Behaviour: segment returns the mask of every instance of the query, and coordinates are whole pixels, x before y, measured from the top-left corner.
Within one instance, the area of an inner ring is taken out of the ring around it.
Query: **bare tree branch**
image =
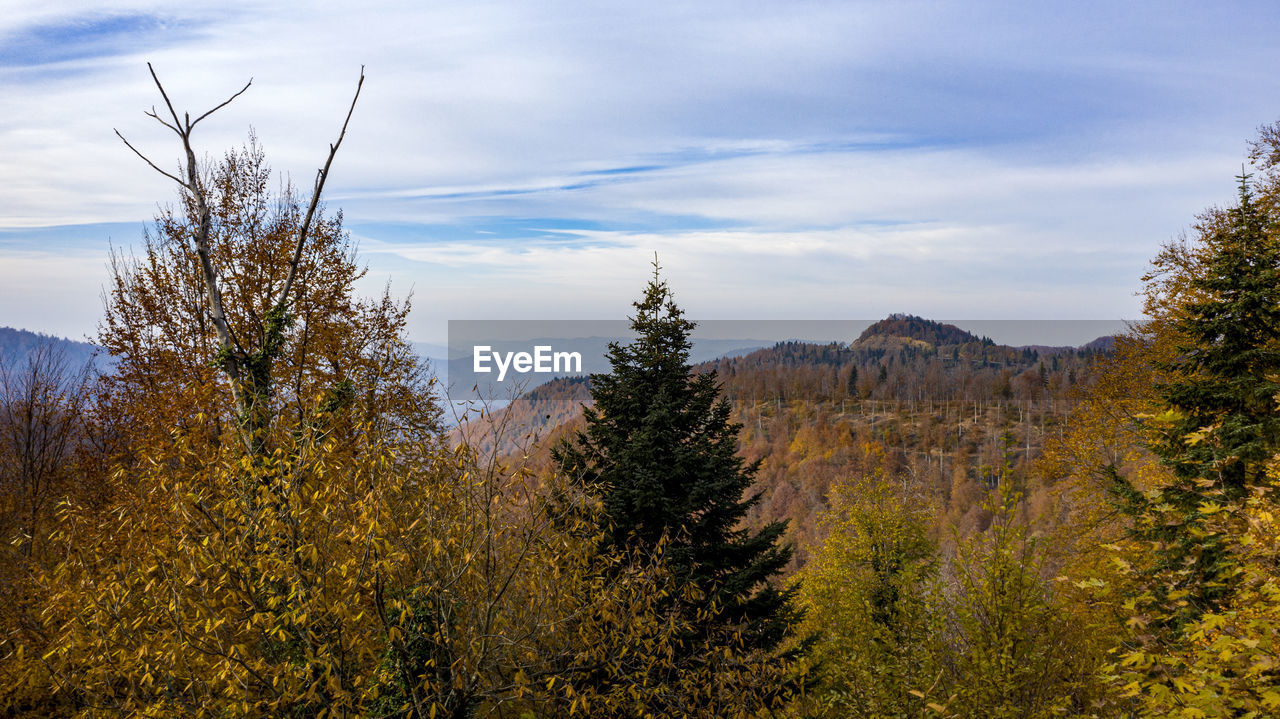
[[[299,236],[284,284],[274,306],[278,308],[285,308],[290,295],[311,223],[333,160],[344,138],[351,117],[365,79],[364,66],[362,65],[356,91],[336,142],[330,145],[330,151],[324,166],[318,172],[311,200],[299,232]]]
[[[114,132],[120,138],[124,144],[156,171],[178,183],[178,184],[186,188],[186,183],[174,175],[161,169],[153,162],[138,150],[116,129]]]
[[[234,94],[222,103],[201,115],[193,122],[188,125],[188,131],[201,121],[218,110],[227,105],[249,89],[253,81],[251,77],[250,79],[242,89]]]
[[[154,82],[162,96],[173,118],[175,127],[181,125],[176,112],[154,70],[153,66],[148,61],[147,65]]]
[[[190,139],[193,125],[189,113],[184,113],[185,122],[180,119],[153,66],[148,62],[148,70],[173,120],[172,125],[160,117],[154,108],[146,114],[175,132],[181,140],[186,158],[185,172],[188,178],[184,181],[161,169],[130,144],[119,131],[115,132],[129,148],[155,170],[177,182],[190,193],[197,213],[197,225],[193,240],[199,261],[209,307],[209,315],[216,332],[224,359],[223,369],[230,378],[235,404],[242,414],[248,409],[248,400],[241,387],[241,371],[240,364],[234,352],[238,345],[227,324],[217,273],[212,264],[209,242],[212,221],[211,213],[200,177],[200,171]],[[251,84],[251,80],[243,88],[228,99],[199,117],[197,122],[225,106],[245,92]]]
[[[165,127],[171,130],[180,136],[181,136],[181,131],[176,127],[171,124],[160,117],[153,106],[150,111],[144,111],[144,115],[151,117]]]

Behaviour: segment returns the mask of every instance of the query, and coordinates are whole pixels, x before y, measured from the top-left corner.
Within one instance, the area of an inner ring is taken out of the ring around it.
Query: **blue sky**
[[[1146,260],[1208,205],[1230,201],[1246,143],[1259,125],[1280,120],[1279,6],[1272,2],[1240,3],[984,3],[741,2],[169,3],[139,1],[29,4],[0,14],[0,87],[9,110],[0,117],[0,323],[80,337],[94,330],[109,244],[129,248],[158,204],[172,201],[175,191],[113,138],[117,127],[160,161],[177,162],[177,147],[141,112],[157,101],[144,63],[153,61],[178,105],[203,110],[255,78],[250,92],[201,126],[196,143],[213,156],[242,142],[253,126],[277,171],[310,179],[340,121],[362,63],[369,79],[329,183],[328,204],[341,208],[371,270],[365,288],[415,293],[414,339],[442,342],[447,319],[617,318],[629,311],[657,251],[681,303],[693,317],[771,319],[872,318],[892,313],[996,319],[1133,317]]]

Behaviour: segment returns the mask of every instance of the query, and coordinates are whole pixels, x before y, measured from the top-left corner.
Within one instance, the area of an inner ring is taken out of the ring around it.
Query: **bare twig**
[[[299,236],[284,284],[275,302],[275,308],[285,308],[291,292],[311,223],[333,160],[342,142],[365,79],[364,68],[362,64],[356,91],[336,142],[330,145],[330,152],[323,167],[318,172],[311,200],[299,232]]]
[[[153,106],[151,110],[144,112],[144,115],[151,117],[165,127],[180,135],[181,135],[181,131],[176,127],[160,117]]]
[[[176,182],[181,186],[186,187],[186,183],[174,175],[160,168],[136,148],[116,129],[114,132],[120,138],[124,144],[145,162],[155,170],[166,177]]]
[[[148,61],[147,65],[154,82],[162,96],[169,110],[174,122],[174,126],[180,126],[181,124],[170,100],[151,64]],[[175,128],[175,131],[180,131]]]
[[[242,89],[235,93],[222,103],[201,115],[193,122],[190,123],[187,129],[189,130],[195,127],[199,122],[223,107],[229,104],[246,91],[247,91],[252,84],[253,80],[251,78]]]

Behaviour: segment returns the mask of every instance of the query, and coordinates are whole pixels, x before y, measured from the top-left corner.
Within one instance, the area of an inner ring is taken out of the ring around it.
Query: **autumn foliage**
[[[113,360],[105,372],[71,367],[51,344],[20,364],[0,360],[0,707],[5,716],[366,717],[1262,717],[1280,714],[1280,228],[1280,127],[1266,127],[1249,153],[1258,174],[1242,176],[1237,204],[1204,213],[1190,237],[1165,246],[1144,279],[1147,318],[1105,350],[1012,349],[921,318],[896,315],[847,345],[791,343],[690,368],[688,325],[656,276],[636,310],[642,341],[613,347],[614,372],[594,379],[594,409],[556,406],[558,449],[530,443],[508,413],[485,412],[446,432],[431,377],[404,337],[409,303],[357,294],[361,268],[340,215],[319,200],[340,135],[309,199],[275,179],[255,138],[206,167],[190,148],[193,121],[170,116],[152,115],[181,138],[186,155],[175,206],[161,210],[136,252],[115,250],[97,342]]]
[[[542,474],[447,440],[429,375],[403,338],[408,304],[358,298],[353,284],[362,274],[338,215],[327,216],[318,200],[328,162],[308,205],[287,186],[271,193],[271,173],[255,140],[210,168],[197,167],[189,145],[193,122],[173,114],[174,129],[189,151],[177,207],[160,212],[139,256],[116,253],[99,340],[118,364],[80,395],[44,380],[35,406],[6,395],[6,430],[27,431],[63,417],[85,432],[50,448],[64,461],[72,444],[90,457],[84,463],[45,462],[5,507],[5,530],[19,553],[5,558],[6,594],[19,598],[4,609],[0,705],[7,714],[37,716],[608,716],[652,714],[652,706],[679,706],[690,716],[734,716],[744,687],[766,686],[740,637],[724,636],[697,667],[675,673],[670,658],[720,610],[712,603],[696,618],[671,612],[672,600],[695,601],[696,588],[674,578],[664,559],[666,542],[604,557],[588,549],[599,544],[600,501],[553,474]],[[68,491],[78,469],[91,466],[95,492]],[[50,509],[34,524],[25,510],[33,496]],[[5,453],[5,472],[27,466]]]

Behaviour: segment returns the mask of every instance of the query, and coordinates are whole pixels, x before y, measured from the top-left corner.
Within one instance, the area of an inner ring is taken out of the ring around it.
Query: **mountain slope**
[[[15,328],[0,327],[0,362],[11,368],[22,367],[35,350],[44,344],[51,344],[65,354],[68,369],[77,370],[90,363],[102,364],[101,358],[94,360],[98,349],[95,345]]]
[[[852,344],[784,342],[751,353],[694,365],[697,372],[715,371],[732,406],[734,420],[744,425],[739,449],[748,460],[762,461],[754,489],[762,498],[746,519],[754,529],[781,518],[790,521],[789,537],[798,547],[793,570],[806,560],[807,549],[822,538],[818,518],[826,507],[832,484],[861,475],[890,478],[924,496],[937,510],[937,532],[950,525],[962,534],[984,530],[991,516],[984,506],[991,491],[1004,481],[1018,482],[1035,505],[1046,495],[1052,480],[1033,476],[1032,467],[1047,437],[1055,434],[1073,406],[1077,386],[1087,382],[1097,362],[1106,355],[1100,342],[1042,353],[1033,348],[1003,346],[949,326],[915,318],[890,318]],[[546,449],[581,426],[581,405],[589,399],[589,385],[582,379],[550,381],[494,415],[506,434],[485,436],[480,444],[537,469],[550,470]]]

